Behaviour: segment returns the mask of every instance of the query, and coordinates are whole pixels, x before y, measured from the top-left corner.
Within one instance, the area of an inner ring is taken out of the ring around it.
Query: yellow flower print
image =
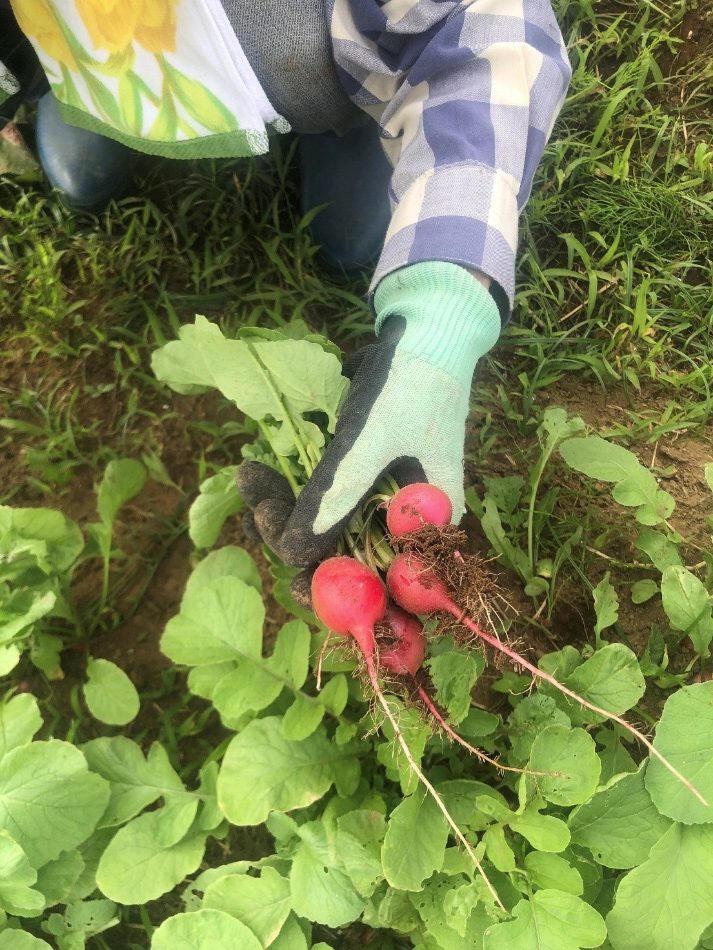
[[[11,0],[11,4],[20,29],[51,57],[71,68],[75,68],[75,60],[60,26],[55,16],[51,3],[46,0]]]
[[[111,53],[121,53],[134,39],[150,52],[157,53],[175,50],[175,39],[176,23],[175,10],[176,0],[76,0],[76,6],[95,48],[105,49]]]
[[[157,54],[163,52],[175,52],[176,16],[175,12],[176,0],[144,0],[142,13],[137,24],[135,36],[138,43],[148,51]]]

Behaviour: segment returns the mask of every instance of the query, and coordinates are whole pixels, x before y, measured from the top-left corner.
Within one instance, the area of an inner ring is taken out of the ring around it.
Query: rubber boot
[[[310,231],[315,242],[320,245],[322,258],[332,269],[350,272],[364,269],[375,263],[381,251],[390,218],[388,187],[392,171],[380,145],[378,125],[371,120],[341,136],[331,132],[300,136],[299,153],[301,180],[301,208],[303,214],[320,205],[327,205],[311,222]]]
[[[102,210],[112,197],[118,197],[128,187],[133,150],[107,137],[69,124],[62,117],[56,100],[50,91],[39,100],[37,109],[36,134],[38,156],[43,169],[51,185],[60,192],[63,202],[74,210],[97,213]]]

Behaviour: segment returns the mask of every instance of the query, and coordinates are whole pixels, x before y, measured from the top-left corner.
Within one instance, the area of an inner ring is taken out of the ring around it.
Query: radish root
[[[487,633],[476,623],[459,612],[456,606],[452,604],[454,616],[478,637],[493,648],[506,656],[516,666],[528,671],[533,677],[546,682],[585,708],[619,724],[645,746],[651,755],[659,760],[663,766],[683,784],[704,806],[708,807],[709,803],[691,782],[684,776],[654,747],[652,742],[641,732],[621,717],[608,711],[585,699],[558,681],[555,677],[532,664],[497,638]]]

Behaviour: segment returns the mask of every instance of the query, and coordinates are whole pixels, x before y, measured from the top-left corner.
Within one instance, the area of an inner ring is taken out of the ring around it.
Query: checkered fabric
[[[571,73],[559,27],[546,0],[329,0],[333,48],[340,80],[353,102],[378,121],[386,153],[394,168],[390,191],[392,218],[371,287],[372,294],[384,276],[406,265],[431,259],[452,262],[484,272],[503,289],[501,314],[505,320],[513,304],[518,217],[530,193],[533,176],[565,95]]]

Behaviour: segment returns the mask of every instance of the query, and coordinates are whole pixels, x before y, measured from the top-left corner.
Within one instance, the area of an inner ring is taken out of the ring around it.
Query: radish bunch
[[[489,758],[462,740],[448,724],[425,688],[419,674],[426,651],[426,642],[421,621],[414,615],[449,614],[479,640],[504,656],[515,668],[525,670],[536,680],[545,682],[584,707],[617,723],[630,733],[702,802],[707,804],[695,787],[658,752],[647,737],[623,719],[580,696],[479,625],[457,602],[457,595],[423,558],[411,553],[396,554],[386,573],[386,588],[394,604],[388,602],[383,582],[370,568],[350,557],[336,557],[323,562],[315,572],[312,582],[312,597],[315,613],[328,628],[340,636],[351,636],[359,648],[374,695],[392,720],[378,679],[381,670],[402,680],[409,688],[409,694],[418,696],[428,713],[445,733],[485,761]],[[389,532],[395,540],[416,534],[428,525],[444,529],[453,516],[450,501],[442,490],[428,484],[414,484],[399,490],[388,503],[386,520]],[[388,643],[381,650],[376,625],[384,622],[390,634]],[[452,557],[463,558],[455,550]],[[399,739],[398,726],[392,722]]]

